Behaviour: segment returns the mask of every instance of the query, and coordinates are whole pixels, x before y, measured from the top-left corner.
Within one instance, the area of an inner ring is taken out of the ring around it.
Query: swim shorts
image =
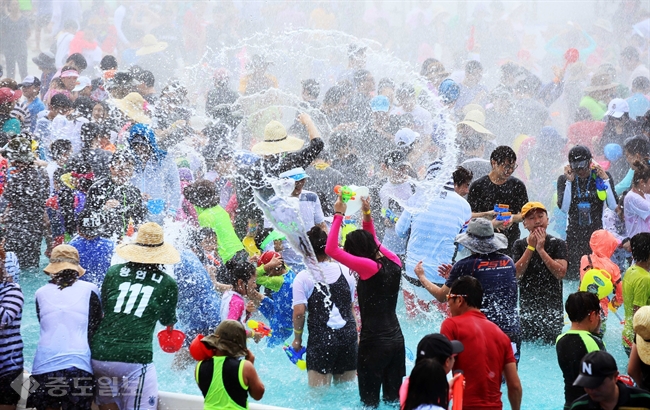
[[[104,405],[112,403],[116,403],[120,409],[130,409],[137,408],[141,410],[157,410],[158,398],[158,391],[156,370],[153,363],[144,364],[115,362],[92,360],[93,369],[97,384],[95,398],[97,405]]]

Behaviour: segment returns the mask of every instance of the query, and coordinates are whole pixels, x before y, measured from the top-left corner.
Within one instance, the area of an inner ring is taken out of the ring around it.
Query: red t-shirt
[[[501,383],[504,366],[508,363],[515,362],[512,346],[509,337],[500,330],[498,326],[491,322],[479,311],[470,311],[461,315],[446,319],[442,324],[440,332],[451,340],[460,340],[464,346],[464,351],[457,356],[453,370],[463,370],[466,383],[464,392],[463,405],[464,409],[478,408],[483,409],[502,409],[501,392]]]

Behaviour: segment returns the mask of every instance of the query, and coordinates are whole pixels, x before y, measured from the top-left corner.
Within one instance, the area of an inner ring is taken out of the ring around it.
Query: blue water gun
[[[306,370],[306,361],[302,358],[306,351],[306,347],[302,346],[300,350],[296,353],[295,349],[291,346],[286,343],[283,349],[290,360],[294,364],[301,370]]]
[[[494,212],[497,214],[495,218],[498,221],[504,221],[504,225],[505,224],[509,223],[512,217],[512,213],[510,212],[509,205],[507,204],[495,204],[494,208]]]
[[[605,201],[607,196],[606,189],[607,191],[608,186],[602,178],[597,175],[597,171],[592,169],[591,174],[592,178],[596,181],[595,182],[598,198],[602,201]]]
[[[385,208],[383,208],[382,211],[382,215],[385,217],[394,224],[398,222],[399,217],[394,212],[389,209]]]

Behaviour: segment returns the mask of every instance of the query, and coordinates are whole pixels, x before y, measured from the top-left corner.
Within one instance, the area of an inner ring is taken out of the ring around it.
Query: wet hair
[[[128,163],[135,166],[136,160],[132,153],[127,149],[119,149],[114,152],[112,156],[109,164],[111,167]]]
[[[625,59],[627,59],[631,61],[639,61],[640,58],[638,50],[636,48],[632,46],[627,46],[621,53],[621,57]]]
[[[640,161],[635,161],[633,165],[634,166],[633,185],[637,185],[639,183],[643,181],[648,181],[650,178],[650,167],[647,162],[644,163]]]
[[[379,90],[381,90],[385,88],[389,88],[395,90],[396,86],[394,82],[391,78],[383,78],[379,80],[377,88]]]
[[[199,229],[191,228],[188,237],[189,247],[193,249],[197,249],[197,250],[201,248],[201,242],[208,238],[212,237],[216,237],[216,233],[212,228],[208,227],[204,227]]]
[[[642,93],[648,93],[649,90],[650,92],[650,80],[648,77],[642,76],[637,76],[639,77],[634,78],[632,82],[632,88],[633,90],[637,90]]]
[[[67,58],[65,62],[67,63],[69,62],[73,62],[78,69],[78,70],[82,71],[86,69],[87,67],[87,62],[84,56],[80,53],[74,53]],[[66,70],[62,69],[61,72],[65,71]]]
[[[96,139],[102,136],[104,133],[103,127],[96,123],[90,122],[82,124],[80,131],[80,136],[81,140],[84,145],[84,148],[88,148],[89,145]]]
[[[449,388],[449,384],[447,380],[445,371],[442,365],[434,359],[423,359],[417,362],[410,375],[409,380],[409,384],[406,399],[404,406],[404,410],[413,410],[424,404],[433,404],[444,408],[448,408]]]
[[[264,228],[260,229],[258,228],[257,232],[254,238],[254,241],[258,249],[262,250],[262,244],[267,237],[273,232],[274,228]]]
[[[354,256],[363,257],[373,260],[376,260],[376,255],[379,250],[379,246],[375,240],[374,236],[369,232],[365,230],[356,230],[347,234],[344,246],[344,250],[348,253]]]
[[[65,270],[52,274],[51,273],[51,278],[49,282],[57,286],[60,291],[74,284],[78,280],[79,276],[78,271],[71,269],[65,269]]]
[[[588,316],[590,312],[600,312],[600,302],[596,294],[590,292],[580,291],[569,295],[565,303],[565,309],[571,322],[580,322]]]
[[[91,90],[94,91],[98,89],[99,87],[104,86],[104,80],[101,78],[95,78],[91,80]],[[101,103],[106,104],[102,102],[104,101],[96,101],[96,103]]]
[[[538,77],[532,75],[528,75],[527,77],[517,82],[514,88],[516,92],[521,94],[528,95],[535,95],[542,84]]]
[[[464,127],[469,128],[471,134],[462,137],[458,143],[460,149],[464,151],[472,151],[477,149],[485,145],[484,135],[478,133],[466,124],[459,124],[459,127]]]
[[[316,225],[310,229],[307,233],[308,238],[317,258],[326,256],[325,249],[327,241],[327,234],[320,226]]]
[[[592,116],[590,112],[587,108],[583,107],[579,107],[576,111],[574,117],[574,121],[577,122],[592,120]]]
[[[490,160],[495,162],[500,165],[503,164],[507,161],[516,162],[517,158],[516,154],[512,148],[508,146],[503,145],[498,147],[490,154]]]
[[[359,69],[354,72],[353,79],[354,86],[357,87],[364,81],[371,77],[371,73],[367,70],[363,69]]]
[[[647,261],[650,257],[650,233],[646,232],[642,232],[635,235],[630,239],[630,243],[633,259],[637,262],[642,262]]]
[[[472,179],[473,179],[473,175],[472,171],[461,166],[460,166],[453,172],[452,176],[453,182],[455,186],[460,186],[471,183]]]
[[[407,83],[402,83],[396,92],[396,96],[401,99],[411,97],[415,97],[416,94],[415,89],[413,86]]]
[[[345,95],[343,88],[338,85],[336,85],[329,88],[325,93],[323,101],[323,105],[337,105]]]
[[[466,74],[472,74],[479,71],[483,71],[483,67],[481,63],[480,62],[475,60],[470,60],[465,66],[465,70]]]
[[[53,141],[50,146],[50,150],[52,157],[57,158],[64,154],[72,151],[72,144],[70,140],[64,139],[58,139]]]
[[[328,145],[330,150],[336,152],[346,148],[351,144],[351,140],[349,136],[342,132],[334,132],[330,137]]]
[[[199,180],[184,188],[183,194],[190,203],[201,208],[211,208],[218,205],[220,200],[217,191],[215,183],[208,180]]]
[[[420,74],[421,76],[425,76],[427,75],[429,70],[429,66],[433,64],[440,63],[440,61],[434,58],[428,58],[423,61],[423,62],[421,66]]]
[[[107,116],[109,115],[110,111],[108,104],[103,101],[94,101],[93,104],[93,108],[94,110],[95,106],[100,105],[104,111],[104,115]],[[92,116],[92,113],[91,114]]]
[[[83,117],[90,120],[92,116],[92,112],[95,105],[95,101],[88,97],[84,96],[80,96],[75,100],[73,104],[73,108]]]
[[[116,58],[112,55],[106,55],[101,59],[100,64],[100,68],[102,71],[109,70],[117,70],[118,68],[118,63]]]
[[[236,255],[236,256],[227,262],[226,261],[227,276],[229,284],[235,287],[238,285],[238,281],[241,280],[245,283],[249,281],[256,273],[255,267],[242,256]]]
[[[137,79],[143,83],[146,87],[154,87],[155,83],[155,78],[152,72],[148,70],[145,70],[137,74]]]
[[[18,90],[18,86],[17,82],[13,79],[6,77],[8,78],[2,78],[0,81],[0,87],[4,87],[9,88],[14,91]]]
[[[450,290],[450,294],[463,295],[468,306],[475,308],[480,309],[482,305],[483,293],[483,289],[481,283],[475,277],[469,276],[462,276],[453,283]]]
[[[208,139],[210,144],[219,144],[232,145],[228,143],[231,137],[231,129],[226,125],[222,123],[218,122],[216,123],[211,123],[204,128],[202,132]]]
[[[624,151],[632,155],[640,155],[644,158],[650,158],[650,143],[644,137],[634,137],[629,139],[625,142],[624,147]]]
[[[208,162],[213,163],[219,161],[225,161],[233,159],[234,153],[229,146],[225,146],[221,144],[209,144],[204,147],[201,153],[207,164]]]
[[[303,80],[301,83],[303,92],[313,98],[318,98],[318,97],[320,93],[320,84],[314,79],[306,79],[308,80]]]

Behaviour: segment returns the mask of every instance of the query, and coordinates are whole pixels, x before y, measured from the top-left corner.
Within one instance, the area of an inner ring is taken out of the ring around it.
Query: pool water
[[[356,382],[320,389],[308,389],[306,374],[290,362],[280,347],[269,349],[262,340],[258,345],[249,344],[256,357],[255,366],[266,387],[266,393],[261,403],[298,409],[361,409]],[[558,365],[554,346],[546,346],[525,342],[522,347],[519,374],[523,387],[523,409],[561,409],[564,401],[562,375]],[[39,325],[35,315],[34,292],[48,281],[48,277],[41,272],[24,272],[19,279],[25,296],[22,327],[22,334],[25,344],[25,368],[29,370],[33,361],[39,334]],[[192,365],[182,371],[171,370],[171,366],[174,355],[163,352],[154,340],[154,361],[156,365],[160,390],[187,394],[200,395],[200,391],[194,382]],[[417,343],[424,335],[439,331],[442,317],[435,312],[414,320],[407,320],[401,295],[398,304],[398,314],[407,346],[411,351],[415,351]],[[621,373],[626,374],[627,358],[620,341],[622,326],[614,314],[610,313],[604,343],[616,359]],[[564,297],[578,289],[577,282],[564,282]],[[504,387],[503,401],[505,409],[510,409]],[[411,370],[414,364],[407,360],[407,375]],[[382,405],[386,409],[395,407]]]

